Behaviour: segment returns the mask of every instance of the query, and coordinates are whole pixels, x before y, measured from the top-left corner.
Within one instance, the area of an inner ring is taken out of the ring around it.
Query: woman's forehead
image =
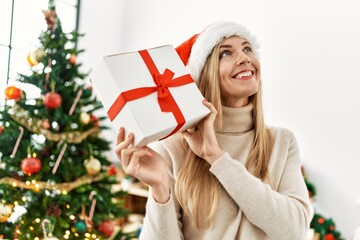
[[[231,45],[238,44],[243,45],[249,43],[247,44],[251,44],[244,38],[239,36],[231,36],[227,38],[226,38],[219,43],[220,47],[227,45]]]

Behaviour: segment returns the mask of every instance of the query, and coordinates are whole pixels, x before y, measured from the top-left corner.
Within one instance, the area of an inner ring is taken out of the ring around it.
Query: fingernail
[[[129,135],[128,133],[128,138],[131,138],[132,136],[131,132]]]
[[[123,129],[122,125],[119,129],[119,131],[123,130]]]
[[[205,99],[203,99],[202,102],[209,102]]]

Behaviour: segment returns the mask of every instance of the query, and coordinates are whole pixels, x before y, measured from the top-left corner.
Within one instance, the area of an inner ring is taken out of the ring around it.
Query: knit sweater
[[[215,175],[221,184],[221,191],[216,212],[211,227],[207,229],[198,229],[189,215],[182,211],[172,190],[169,201],[164,204],[159,204],[153,199],[150,189],[143,226],[140,239],[145,240],[176,240],[180,239],[193,240],[288,240],[304,240],[313,214],[309,200],[308,193],[301,171],[301,166],[298,146],[295,138],[291,131],[283,128],[271,128],[274,138],[274,144],[268,168],[268,177],[264,182],[250,174],[244,166],[250,153],[254,137],[254,129],[252,113],[253,106],[250,104],[241,108],[235,108],[223,107],[223,127],[216,135],[220,146],[225,152],[210,168],[211,173]],[[182,142],[182,136],[178,134],[150,146],[159,153],[167,160],[172,181],[172,189],[177,178],[178,171],[185,157],[185,153]]]

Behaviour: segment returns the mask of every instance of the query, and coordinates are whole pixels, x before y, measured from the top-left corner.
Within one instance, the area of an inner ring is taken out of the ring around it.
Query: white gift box
[[[202,104],[203,97],[174,48],[170,45],[134,52],[111,55],[103,57],[100,62],[91,75],[91,81],[107,113],[114,128],[119,129],[122,125],[127,133],[133,132],[135,137],[134,142],[134,146],[144,146],[150,143],[167,137],[177,132],[186,130],[193,127],[200,121],[210,113],[210,110]]]

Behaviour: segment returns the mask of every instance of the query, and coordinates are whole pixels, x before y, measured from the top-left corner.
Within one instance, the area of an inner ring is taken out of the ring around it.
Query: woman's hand
[[[160,203],[166,203],[171,195],[169,195],[170,189],[169,176],[167,172],[166,164],[165,160],[157,153],[151,149],[147,147],[134,147],[133,144],[134,138],[133,133],[129,133],[127,137],[125,137],[125,131],[123,127],[121,127],[117,135],[115,150],[115,154],[121,162],[124,172],[128,175],[136,178],[146,184],[151,186],[154,199]]]
[[[184,131],[182,134],[188,143],[193,152],[198,156],[204,159],[212,165],[224,152],[219,146],[216,137],[214,127],[214,122],[216,118],[217,112],[216,108],[209,102],[203,99],[203,104],[210,109],[211,113],[197,125],[197,130],[192,133],[188,131]]]

